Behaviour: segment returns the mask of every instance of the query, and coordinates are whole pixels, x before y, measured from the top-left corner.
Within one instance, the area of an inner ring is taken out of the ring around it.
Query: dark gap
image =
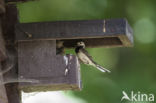
[[[103,47],[107,47],[118,46],[122,46],[122,43],[118,37],[106,37],[104,38],[89,38],[85,39],[87,38],[83,39],[63,39],[60,41],[64,41],[64,47],[67,48],[74,48],[76,46],[77,42],[82,41],[87,45],[85,46],[90,48]]]

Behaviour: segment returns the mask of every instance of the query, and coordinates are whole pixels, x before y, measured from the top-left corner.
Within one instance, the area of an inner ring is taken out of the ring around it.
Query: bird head
[[[57,48],[63,47],[64,42],[62,41],[58,41],[56,42]]]
[[[82,42],[78,42],[77,45],[78,46],[83,46],[81,47],[85,48],[85,43],[81,41]]]

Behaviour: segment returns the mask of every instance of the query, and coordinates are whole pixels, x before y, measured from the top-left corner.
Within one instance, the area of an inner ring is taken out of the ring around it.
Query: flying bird
[[[79,61],[85,64],[90,65],[94,67],[103,72],[109,72],[109,73],[111,72],[107,69],[106,69],[95,62],[85,49],[85,43],[81,41],[82,42],[78,42],[77,45],[75,49],[76,54],[79,59]]]

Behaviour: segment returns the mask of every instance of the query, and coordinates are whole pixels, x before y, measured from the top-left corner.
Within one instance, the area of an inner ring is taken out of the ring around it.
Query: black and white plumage
[[[97,68],[99,70],[103,72],[111,72],[107,69],[106,69],[98,64],[94,61],[93,60],[92,58],[85,49],[85,45],[84,42],[80,41],[82,42],[78,42],[76,47],[75,51],[77,55],[77,56],[81,62],[85,64],[90,65]]]

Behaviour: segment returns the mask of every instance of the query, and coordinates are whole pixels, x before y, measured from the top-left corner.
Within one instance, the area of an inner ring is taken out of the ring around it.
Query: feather
[[[92,59],[92,57],[93,56],[89,55],[88,51],[83,48],[82,49],[81,47],[80,52],[84,53],[87,57]]]
[[[96,67],[97,69],[103,72],[108,72],[109,73],[111,72],[107,69],[97,64]]]
[[[109,72],[110,74],[110,71],[97,64],[93,59],[92,56],[91,57],[86,49],[85,51],[85,44],[82,42],[78,42],[80,43],[76,43],[78,44],[76,48],[75,49],[75,53],[76,51],[77,56],[82,63],[96,67],[97,69],[103,72]]]

